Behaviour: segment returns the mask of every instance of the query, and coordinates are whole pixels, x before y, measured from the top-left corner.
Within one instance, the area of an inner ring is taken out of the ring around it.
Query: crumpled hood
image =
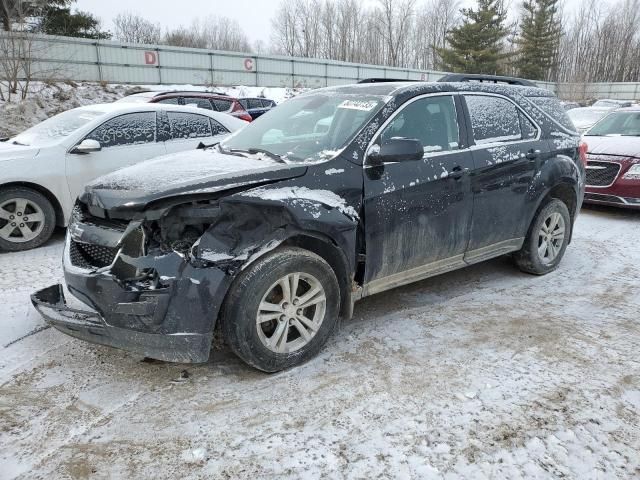
[[[265,157],[258,159],[222,154],[213,149],[206,150],[194,150],[163,156],[128,167],[98,178],[86,186],[85,191],[81,198],[83,202],[106,209],[140,210],[153,201],[176,196],[218,192],[245,186],[292,178],[303,175],[306,171],[306,165],[285,165]]]
[[[0,161],[8,160],[25,159],[31,159],[35,157],[39,152],[40,148],[36,147],[17,145],[12,144],[8,142],[0,142]]]
[[[640,158],[640,137],[624,136],[583,136],[584,140],[588,146],[588,153],[594,155],[613,155],[627,157]]]

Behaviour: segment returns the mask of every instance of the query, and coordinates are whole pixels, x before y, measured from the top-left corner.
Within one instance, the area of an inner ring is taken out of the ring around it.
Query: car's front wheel
[[[265,372],[276,372],[302,363],[316,354],[328,339],[338,319],[340,300],[340,293],[336,276],[327,262],[314,253],[298,248],[282,248],[268,254],[248,267],[234,283],[224,304],[221,319],[223,336],[234,352],[247,363]]]
[[[570,236],[571,226],[571,218],[567,206],[560,199],[552,199],[541,208],[532,223],[521,250],[515,253],[514,257],[517,265],[522,271],[538,275],[542,275],[550,272],[557,268],[566,250]]]
[[[55,211],[50,201],[42,194],[32,189],[21,187],[11,187],[0,190],[0,250],[11,251],[19,251],[31,249],[40,246],[50,238],[55,227],[56,221]]]

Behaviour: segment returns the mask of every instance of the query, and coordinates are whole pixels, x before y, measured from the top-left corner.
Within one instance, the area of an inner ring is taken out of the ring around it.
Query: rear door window
[[[209,99],[205,98],[197,97],[184,97],[184,105],[189,106],[196,106],[197,108],[201,108],[205,109],[212,110],[213,108]]]
[[[170,139],[188,139],[212,136],[212,125],[208,116],[191,113],[175,112],[167,112],[170,129]]]
[[[232,101],[223,99],[212,99],[212,102],[216,111],[222,112],[226,112],[230,110],[232,106]]]
[[[179,98],[177,97],[173,97],[171,98],[167,98],[160,100],[154,103],[167,104],[174,105],[178,105],[179,103]]]
[[[493,143],[501,143],[522,140],[522,132],[520,124],[520,114],[518,108],[511,102],[505,99],[499,97],[480,95],[464,95],[469,112],[475,143],[479,145]]]
[[[259,109],[264,108],[260,99],[249,99],[248,101],[248,105],[249,109]]]
[[[98,141],[103,148],[150,143],[156,141],[156,112],[141,112],[121,115],[106,121],[101,125],[92,131],[86,138]]]

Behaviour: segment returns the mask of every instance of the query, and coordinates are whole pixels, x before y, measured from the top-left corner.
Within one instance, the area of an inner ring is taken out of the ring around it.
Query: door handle
[[[540,150],[534,149],[536,150],[532,149],[527,152],[526,157],[529,160],[536,160],[541,152]]]
[[[461,178],[463,176],[464,172],[464,171],[461,166],[457,165],[456,166],[455,165],[450,173],[449,171],[448,177],[453,178],[457,180]]]

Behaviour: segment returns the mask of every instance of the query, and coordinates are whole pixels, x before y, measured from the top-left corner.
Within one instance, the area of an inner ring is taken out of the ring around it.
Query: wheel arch
[[[61,204],[56,196],[49,190],[41,185],[35,183],[29,182],[16,181],[0,184],[0,190],[15,187],[27,188],[36,191],[44,196],[53,206],[56,217],[55,221],[57,226],[65,226],[65,215]]]
[[[351,287],[353,275],[352,268],[349,267],[346,255],[338,245],[329,238],[321,234],[315,233],[300,233],[292,236],[283,241],[281,246],[295,246],[309,251],[319,256],[327,262],[334,272],[338,281],[341,297],[340,312],[340,316],[346,318],[350,318],[352,314],[352,289]]]
[[[541,196],[534,214],[530,221],[530,226],[532,225],[541,209],[552,199],[557,199],[563,202],[568,208],[571,220],[571,224],[569,242],[572,240],[573,228],[577,213],[578,203],[578,196],[576,190],[576,185],[574,181],[568,179],[564,179],[557,183]]]

